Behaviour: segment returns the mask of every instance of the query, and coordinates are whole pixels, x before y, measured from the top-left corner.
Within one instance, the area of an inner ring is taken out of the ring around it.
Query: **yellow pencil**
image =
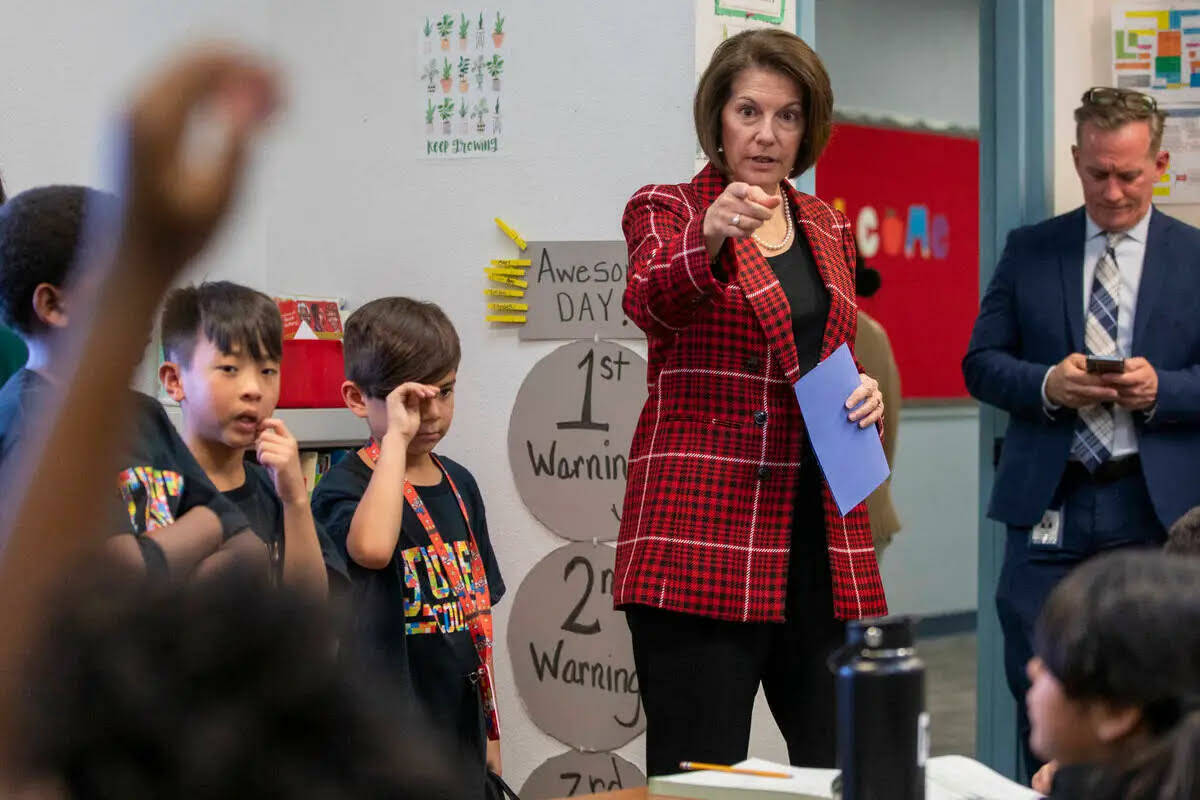
[[[791,778],[792,774],[759,770],[699,762],[684,761],[680,763],[680,769],[687,771],[717,771],[752,776],[776,778]]]

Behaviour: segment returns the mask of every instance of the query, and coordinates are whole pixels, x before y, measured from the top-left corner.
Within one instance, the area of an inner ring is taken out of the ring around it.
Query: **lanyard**
[[[486,576],[465,503],[451,476],[436,455],[431,454],[432,460],[447,480],[458,504],[468,531],[471,576],[479,581],[483,588],[478,601],[466,583],[455,557],[440,535],[430,513],[410,482],[405,480],[403,490],[405,500],[421,522],[429,538],[432,549],[442,565],[468,627],[480,664],[472,680],[477,686],[486,721],[488,739],[499,740],[499,722],[493,676],[493,630]],[[373,469],[379,457],[380,447],[373,438],[359,452],[360,457]],[[441,618],[435,615],[441,625]]]

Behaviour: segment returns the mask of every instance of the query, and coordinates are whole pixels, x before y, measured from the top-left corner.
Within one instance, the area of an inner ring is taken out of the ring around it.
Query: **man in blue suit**
[[[1005,559],[997,590],[997,608],[1004,635],[1006,676],[1018,703],[1018,715],[1028,768],[1037,769],[1038,761],[1028,749],[1029,725],[1024,705],[1033,626],[1048,593],[1068,571],[1093,554],[1119,547],[1156,546],[1164,542],[1168,526],[1200,500],[1200,231],[1152,208],[1151,199],[1170,157],[1161,148],[1164,115],[1150,96],[1129,90],[1089,89],[1075,113],[1078,140],[1071,150],[1084,193],[1084,208],[1011,232],[982,304],[962,367],[970,394],[1009,413],[1010,421],[1001,452],[988,514],[1008,526]],[[1089,368],[1089,356],[1124,357],[1102,373]]]

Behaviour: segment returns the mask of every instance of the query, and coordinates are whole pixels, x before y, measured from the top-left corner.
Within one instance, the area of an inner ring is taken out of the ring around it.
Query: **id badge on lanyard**
[[[431,453],[431,458],[448,482],[460,509],[468,532],[472,574],[484,582],[485,588],[477,601],[471,587],[467,586],[457,561],[438,531],[432,517],[411,483],[406,480],[403,489],[405,500],[421,522],[430,540],[431,548],[441,563],[465,620],[480,663],[471,679],[477,688],[485,719],[488,739],[499,740],[500,730],[493,674],[493,633],[489,594],[486,589],[486,575],[465,504],[452,478],[436,456]],[[379,445],[373,439],[358,453],[373,470],[380,453]]]

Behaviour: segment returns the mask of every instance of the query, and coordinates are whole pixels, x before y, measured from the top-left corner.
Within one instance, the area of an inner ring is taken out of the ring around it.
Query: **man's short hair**
[[[1076,142],[1080,144],[1083,125],[1089,122],[1101,130],[1112,131],[1134,122],[1147,122],[1150,132],[1150,155],[1155,157],[1161,148],[1166,113],[1158,108],[1157,101],[1145,94],[1132,90],[1107,87],[1095,87],[1084,93],[1081,105],[1073,112],[1076,123]]]
[[[729,171],[722,145],[722,110],[730,97],[734,81],[746,68],[759,67],[779,73],[795,83],[800,92],[804,121],[804,133],[789,177],[796,177],[815,164],[830,137],[833,115],[833,91],[827,72],[819,56],[799,36],[777,29],[757,29],[736,34],[720,44],[714,52],[709,65],[701,76],[694,100],[694,121],[697,138],[705,155],[718,171],[727,176]]]
[[[278,307],[270,297],[248,287],[228,281],[217,281],[176,289],[168,294],[161,317],[160,332],[165,359],[189,368],[200,334],[226,354],[243,351],[256,361],[280,361],[282,357],[282,320]]]
[[[1172,524],[1168,532],[1168,539],[1164,548],[1166,552],[1174,554],[1200,556],[1200,505],[1191,509]]]
[[[33,311],[32,302],[36,287],[42,283],[63,288],[75,263],[83,229],[85,210],[113,197],[82,186],[55,185],[25,190],[0,205],[0,320],[26,338],[39,333],[41,326]]]
[[[367,397],[384,398],[396,387],[407,382],[432,383],[458,367],[461,356],[460,342],[453,324],[437,304],[401,297],[386,297],[374,300],[357,309],[346,321],[344,340],[344,355],[346,375]]]

